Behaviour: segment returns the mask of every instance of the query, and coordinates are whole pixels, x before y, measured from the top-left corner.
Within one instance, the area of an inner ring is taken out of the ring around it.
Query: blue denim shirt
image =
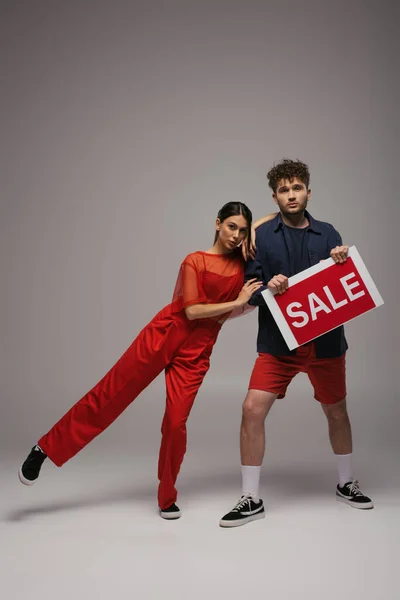
[[[248,304],[259,307],[257,347],[258,352],[281,356],[296,355],[296,350],[290,351],[270,311],[267,306],[261,293],[270,279],[275,275],[282,274],[288,277],[295,275],[294,268],[294,256],[292,247],[280,214],[273,219],[257,228],[256,239],[257,250],[255,259],[247,262],[245,269],[245,281],[255,277],[263,281],[264,286],[254,294]],[[307,230],[307,242],[310,266],[318,264],[320,260],[329,258],[331,249],[342,244],[341,237],[331,224],[315,220],[306,210],[305,214],[309,221],[309,226]],[[344,353],[348,347],[344,333],[344,328],[341,326],[315,339],[316,358],[329,358],[338,357]]]

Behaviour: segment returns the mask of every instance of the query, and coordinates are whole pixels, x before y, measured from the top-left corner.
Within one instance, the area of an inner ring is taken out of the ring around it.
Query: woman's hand
[[[252,223],[250,234],[250,236],[245,239],[242,244],[242,254],[245,261],[249,259],[254,260],[256,251],[256,229]]]
[[[256,251],[257,250],[256,243],[256,229],[261,225],[273,219],[277,216],[278,212],[275,212],[263,217],[252,223],[250,234],[242,243],[242,254],[245,261],[249,259],[254,260]]]
[[[263,286],[263,282],[257,281],[257,278],[253,278],[246,282],[242,288],[236,300],[237,306],[243,306],[247,304],[254,292],[256,292],[259,288]]]

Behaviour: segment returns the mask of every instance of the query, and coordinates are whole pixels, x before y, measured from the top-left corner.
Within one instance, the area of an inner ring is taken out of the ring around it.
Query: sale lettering
[[[312,291],[308,296],[308,312],[303,310],[303,305],[299,302],[292,302],[286,308],[286,312],[288,316],[297,320],[291,321],[292,326],[299,328],[304,327],[310,320],[314,321],[318,319],[318,314],[322,312],[328,314],[365,295],[365,290],[358,291],[352,291],[361,285],[360,281],[353,279],[357,276],[352,272],[339,279],[346,296],[341,299],[335,299],[328,285],[323,286],[324,298]]]

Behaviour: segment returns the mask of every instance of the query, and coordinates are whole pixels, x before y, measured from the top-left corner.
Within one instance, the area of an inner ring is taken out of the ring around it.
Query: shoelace
[[[241,498],[232,510],[232,512],[239,511],[246,506],[247,503],[249,509],[251,509],[251,505],[250,503],[252,499],[252,497],[250,496],[242,496]]]
[[[350,484],[349,485],[349,490],[350,494],[357,496],[361,496],[363,495],[361,491],[359,486],[359,482],[356,480],[355,480]]]

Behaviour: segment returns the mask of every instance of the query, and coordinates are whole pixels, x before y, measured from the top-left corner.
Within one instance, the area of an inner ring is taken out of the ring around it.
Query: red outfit
[[[279,398],[283,398],[291,381],[300,371],[307,374],[314,389],[314,398],[323,404],[334,404],[343,400],[346,396],[345,360],[346,354],[333,358],[316,358],[315,343],[311,342],[298,348],[295,356],[276,356],[266,353],[260,353],[255,362],[248,389],[255,389],[277,394]]]
[[[165,509],[177,500],[175,484],[186,449],[186,422],[198,390],[208,370],[210,356],[222,323],[228,317],[229,313],[217,317],[188,321],[183,310],[188,306],[201,303],[213,304],[232,301],[236,299],[243,285],[243,263],[241,257],[235,254],[225,255],[211,254],[199,251],[187,256],[181,266],[172,303],[159,312],[141,332],[124,354],[100,382],[68,411],[38,443],[41,448],[57,466],[61,466],[110,425],[135,398],[150,384],[161,371],[165,370],[167,394],[166,409],[162,425],[162,437],[158,468],[159,485],[158,498],[160,508]]]

